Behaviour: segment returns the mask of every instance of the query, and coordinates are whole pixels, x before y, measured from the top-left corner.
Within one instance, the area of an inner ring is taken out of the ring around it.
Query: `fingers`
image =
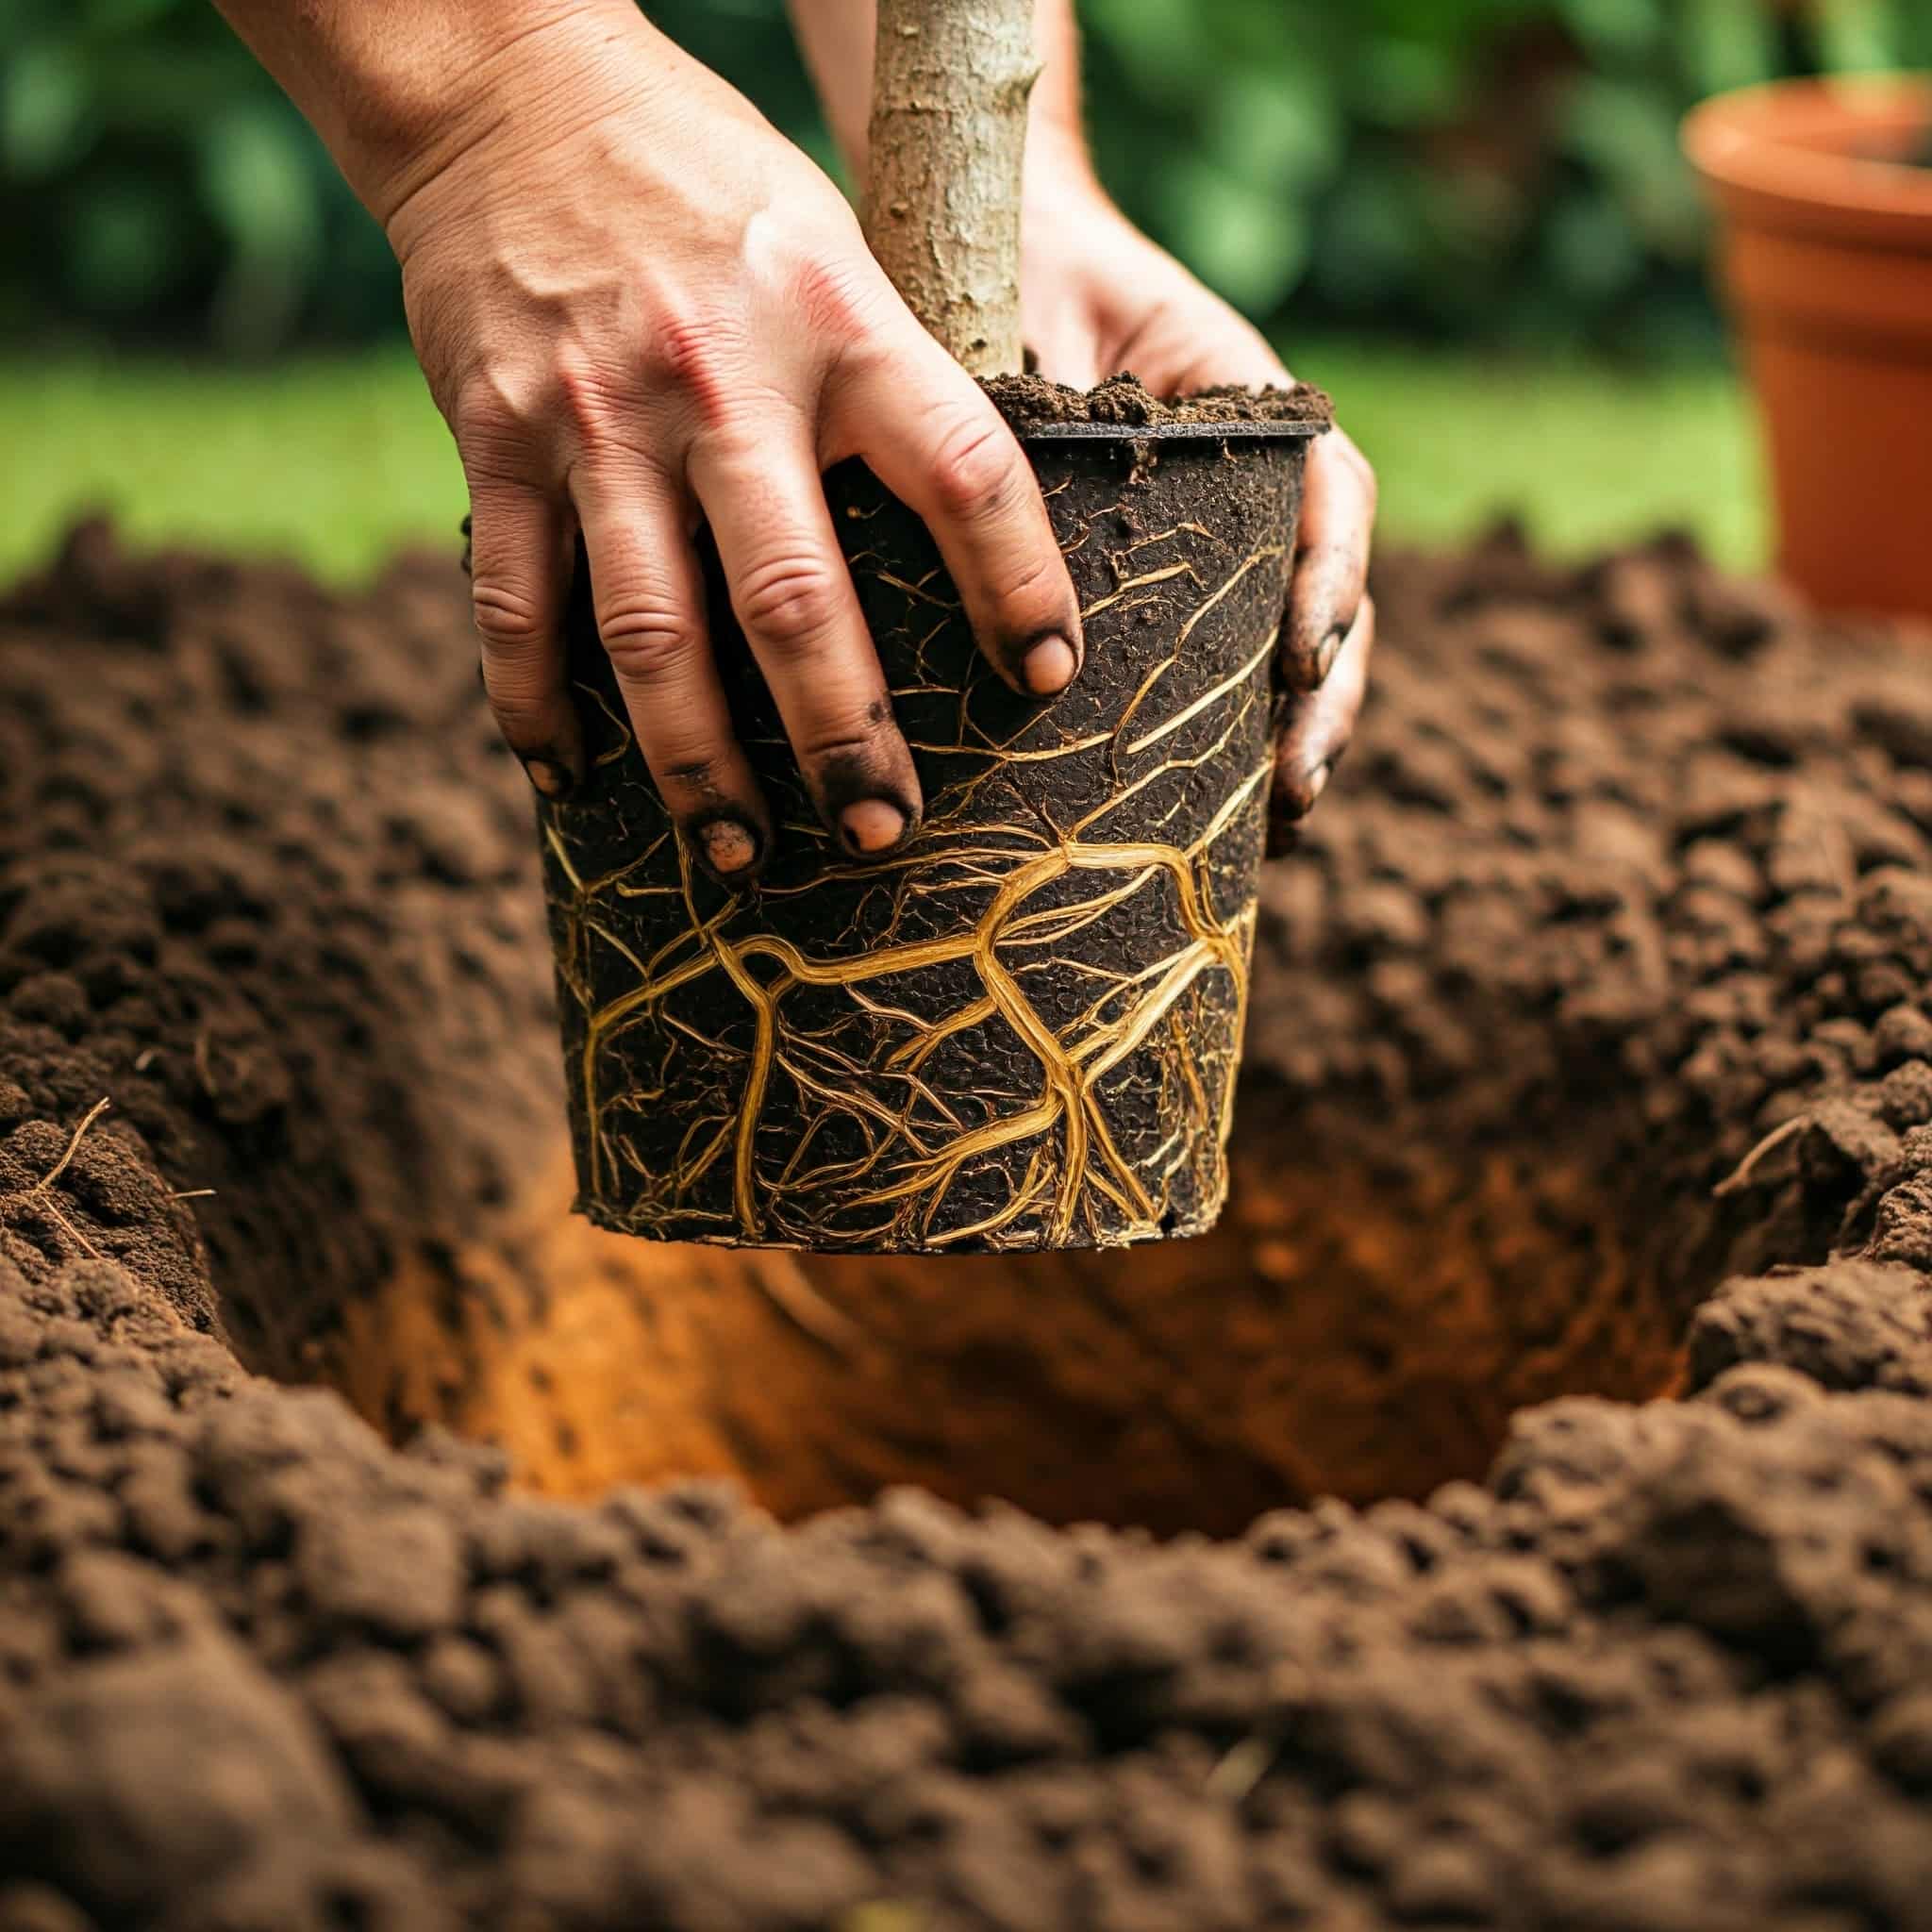
[[[1307,463],[1294,569],[1277,673],[1289,691],[1314,691],[1331,673],[1364,599],[1376,492],[1374,475],[1356,445],[1337,427],[1312,442]]]
[[[878,858],[901,845],[916,827],[923,805],[911,758],[896,724],[879,660],[834,534],[814,451],[801,425],[760,441],[715,434],[693,443],[686,472],[715,533],[735,613],[771,690],[806,783],[823,818],[852,857]]]
[[[1296,827],[1313,808],[1348,746],[1363,703],[1374,637],[1374,605],[1365,594],[1357,607],[1353,623],[1319,691],[1291,699],[1290,715],[1276,743],[1274,785],[1270,802],[1269,854],[1274,857],[1292,847]]]
[[[1077,675],[1083,648],[1077,602],[1032,469],[1016,438],[987,397],[924,331],[915,328],[889,353],[852,368],[833,386],[830,425],[842,451],[861,455],[881,482],[920,516],[939,545],[983,654],[1015,689],[1034,696],[1051,696]]]
[[[1076,313],[1057,313],[1044,316],[1036,324],[1028,323],[1024,342],[1040,374],[1050,379],[1082,391],[1096,387],[1103,379],[1096,342],[1091,326],[1082,326],[1082,318]]]
[[[566,798],[585,775],[581,727],[567,687],[561,624],[569,582],[569,553],[563,517],[545,494],[520,485],[491,482],[472,486],[472,613],[481,642],[481,667],[486,693],[502,735],[539,794],[555,802]]]
[[[633,733],[661,797],[691,853],[724,884],[743,884],[753,876],[771,846],[769,808],[736,736],[705,625],[703,589],[677,493],[663,477],[628,468],[618,471],[586,469],[573,475],[572,490],[588,551],[595,619]]]

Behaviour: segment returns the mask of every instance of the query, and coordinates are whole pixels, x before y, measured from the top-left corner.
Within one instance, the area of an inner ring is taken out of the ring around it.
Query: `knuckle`
[[[730,378],[742,328],[723,316],[698,308],[677,308],[659,314],[642,344],[641,361],[646,388],[678,395],[704,424],[715,424],[728,419],[734,386]]]
[[[1010,557],[1004,560],[1003,571],[994,587],[997,596],[1008,606],[1037,604],[1050,597],[1058,604],[1058,594],[1069,588],[1064,563],[1057,547],[1044,543],[1015,547]]]
[[[479,577],[473,582],[472,599],[474,625],[488,645],[503,650],[523,652],[544,643],[550,629],[546,614],[538,600],[526,591],[492,577]]]
[[[943,433],[931,463],[931,480],[936,498],[943,513],[961,521],[977,522],[999,516],[1013,503],[1019,487],[1019,457],[1009,435],[998,417],[974,415],[956,422]]]
[[[458,387],[450,414],[451,428],[463,454],[473,464],[527,440],[541,411],[541,384],[518,372],[493,367],[472,374]]]
[[[876,317],[877,304],[864,271],[871,258],[833,258],[812,257],[800,263],[791,274],[791,291],[806,329],[841,343],[868,334]]]
[[[773,558],[754,565],[743,574],[736,589],[733,606],[747,635],[778,649],[808,647],[821,640],[836,624],[841,606],[841,587],[824,559],[811,555],[795,554]]]
[[[858,390],[874,385],[896,385],[908,380],[908,362],[905,341],[894,329],[871,325],[869,321],[863,325],[845,331],[842,336],[831,339],[831,368],[837,391]]]
[[[896,725],[889,698],[880,693],[858,711],[847,708],[816,720],[795,737],[794,746],[800,757],[816,770],[878,773],[893,762],[898,749]]]
[[[501,666],[493,666],[486,658],[482,672],[486,699],[502,736],[514,751],[542,745],[551,736],[547,729],[549,693],[541,683],[526,676],[506,674]]]
[[[658,774],[661,780],[705,796],[714,795],[722,790],[725,762],[722,755],[694,748],[686,748],[675,753]]]
[[[880,768],[886,763],[878,733],[858,734],[847,728],[834,728],[822,733],[801,733],[793,745],[806,769],[822,779],[839,776],[878,782],[882,775]]]
[[[620,682],[632,685],[659,683],[703,644],[698,626],[688,613],[643,600],[623,600],[601,610],[598,621],[600,639]]]
[[[562,424],[577,448],[589,454],[602,450],[612,441],[614,431],[623,424],[626,413],[622,383],[590,361],[572,358],[559,361],[554,383],[556,403]]]

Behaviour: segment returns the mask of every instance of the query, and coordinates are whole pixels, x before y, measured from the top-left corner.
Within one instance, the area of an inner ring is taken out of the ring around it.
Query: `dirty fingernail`
[[[529,782],[541,796],[551,802],[559,802],[568,797],[575,786],[575,780],[568,768],[551,758],[533,757],[521,760]]]
[[[1022,678],[1027,690],[1037,695],[1050,695],[1064,690],[1072,681],[1078,666],[1075,655],[1067,641],[1056,635],[1044,638],[1033,644],[1024,657],[1021,667]]]
[[[870,856],[885,852],[897,843],[906,832],[907,817],[899,808],[884,800],[866,798],[846,807],[840,812],[840,825],[845,843],[856,854]]]
[[[724,877],[743,873],[754,864],[758,855],[758,840],[750,827],[736,819],[720,817],[707,822],[698,828],[698,838],[706,862],[714,873]]]

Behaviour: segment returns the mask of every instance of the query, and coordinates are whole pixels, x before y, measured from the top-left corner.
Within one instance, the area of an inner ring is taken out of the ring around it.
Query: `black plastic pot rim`
[[[1317,422],[1207,422],[1187,420],[1139,425],[1083,422],[1033,422],[1014,425],[1015,434],[1023,442],[1077,441],[1112,441],[1125,443],[1182,440],[1303,441],[1325,433],[1329,425]]]

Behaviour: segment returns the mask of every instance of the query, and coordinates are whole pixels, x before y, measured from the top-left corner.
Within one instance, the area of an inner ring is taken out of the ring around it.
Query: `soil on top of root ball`
[[[1262,422],[1326,428],[1333,421],[1332,402],[1324,391],[1309,384],[1255,389],[1233,385],[1211,386],[1182,397],[1164,398],[1148,390],[1132,373],[1120,373],[1085,391],[1033,374],[989,378],[982,386],[1014,425],[1089,424],[1123,426]]]
[[[1521,1412],[1487,1477],[1411,1501],[1271,1511],[1222,1544],[962,1512],[911,1490],[786,1530],[715,1488],[621,1489],[590,1507],[516,1493],[506,1457],[432,1429],[398,1452],[328,1393],[256,1380],[222,1337],[282,1376],[304,1373],[404,1269],[418,1285],[401,1337],[462,1336],[408,1388],[453,1411],[521,1324],[561,1337],[624,1264],[608,1245],[556,1255],[510,1213],[558,1093],[524,806],[476,709],[458,593],[437,568],[404,568],[360,599],[200,558],[133,562],[93,530],[0,615],[0,1928],[592,1927],[1469,1925],[1815,1932],[1932,1924],[1932,708],[1920,658],[1887,635],[1805,623],[1672,543],[1557,571],[1506,538],[1462,559],[1394,558],[1377,585],[1389,642],[1361,745],[1270,896],[1242,1117],[1235,1241],[1181,1292],[1139,1299],[1116,1257],[1083,1290],[1113,1354],[1042,1353],[1117,1487],[1147,1479],[1111,1402],[1125,1368],[1133,1401],[1274,1481],[1270,1407],[1307,1401],[1277,1339],[1322,1295],[1307,1255],[1417,1201],[1417,1173],[1445,1167],[1487,1278],[1431,1273],[1424,1241],[1356,1243],[1369,1323],[1330,1315],[1387,1436],[1459,1347],[1526,1391],[1564,1365],[1582,1388],[1607,1334],[1683,1335],[1682,1400],[1640,1407],[1581,1395]],[[944,1424],[879,1453],[768,1402],[699,1346],[706,1308],[766,1307],[822,1356],[851,1348],[867,1304],[852,1282],[807,1274],[597,1302],[708,1389],[707,1407],[645,1415],[691,1466],[721,1443],[757,1476],[802,1437],[828,1483],[945,1462]],[[1562,1273],[1545,1226],[1598,1226],[1616,1266]],[[1324,1169],[1375,1182],[1309,1237]],[[1191,1354],[1192,1403],[1163,1396],[1149,1366]],[[569,1359],[592,1382],[618,1351],[601,1328]],[[939,1363],[999,1366],[958,1326]],[[1199,1310],[1241,1319],[1207,1352]]]

